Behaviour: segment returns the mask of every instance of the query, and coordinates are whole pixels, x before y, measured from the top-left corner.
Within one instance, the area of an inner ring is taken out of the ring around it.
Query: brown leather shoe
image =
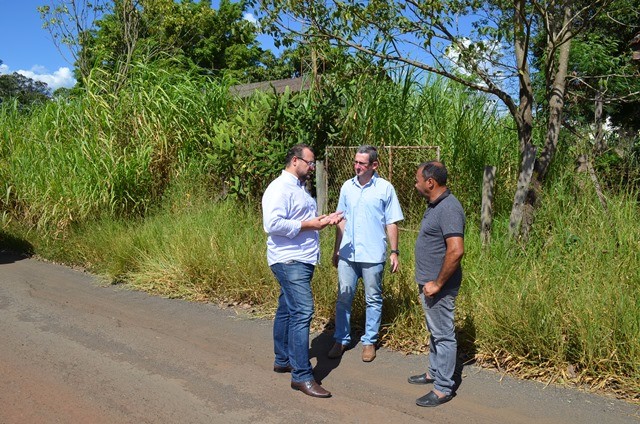
[[[322,398],[326,398],[331,397],[331,393],[323,388],[314,380],[308,380],[310,381],[299,382],[301,383],[291,382],[291,389],[298,390],[309,396]]]
[[[329,351],[327,355],[329,359],[335,359],[340,358],[343,354],[347,347],[346,345],[342,345],[342,344],[338,342],[337,341]]]
[[[365,345],[363,346],[362,357],[362,361],[366,362],[370,362],[374,360],[376,356],[376,350],[374,345]]]

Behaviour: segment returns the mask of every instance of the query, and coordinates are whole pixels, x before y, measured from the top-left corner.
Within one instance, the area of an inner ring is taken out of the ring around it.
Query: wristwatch
[[[392,254],[394,253],[399,256],[400,252],[398,249],[394,249],[390,250],[391,255]]]

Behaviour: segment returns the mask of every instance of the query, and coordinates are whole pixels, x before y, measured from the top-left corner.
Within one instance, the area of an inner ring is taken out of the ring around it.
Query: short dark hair
[[[377,150],[374,146],[368,145],[363,145],[358,148],[357,153],[358,154],[368,154],[369,158],[369,162],[370,164],[378,160],[378,154]]]
[[[309,145],[302,143],[301,144],[297,144],[291,147],[288,151],[285,158],[285,166],[289,166],[294,156],[295,157],[302,157],[305,149],[309,149],[313,154],[313,150]]]
[[[432,178],[441,186],[446,186],[447,182],[447,170],[444,164],[436,161],[430,161],[419,164],[418,169],[422,169],[422,175],[425,180]]]

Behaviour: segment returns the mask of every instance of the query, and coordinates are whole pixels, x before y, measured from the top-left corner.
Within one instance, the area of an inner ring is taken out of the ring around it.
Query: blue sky
[[[0,59],[3,63],[0,67],[0,74],[17,72],[35,80],[46,82],[52,90],[61,87],[72,87],[75,83],[72,70],[74,66],[70,65],[56,48],[47,31],[42,28],[42,22],[36,8],[41,5],[48,4],[48,0],[0,0],[0,37],[2,41],[0,48]]]

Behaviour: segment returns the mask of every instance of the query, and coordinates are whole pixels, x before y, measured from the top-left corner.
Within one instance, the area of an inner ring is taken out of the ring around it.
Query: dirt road
[[[471,366],[465,367],[458,395],[449,403],[436,408],[419,408],[414,403],[428,388],[406,384],[406,376],[423,371],[425,356],[408,356],[382,349],[374,363],[363,363],[360,359],[360,346],[349,352],[339,361],[324,359],[331,344],[330,335],[312,334],[312,359],[317,376],[333,395],[331,399],[313,399],[289,388],[289,375],[272,372],[271,321],[247,318],[212,305],[165,299],[100,284],[96,277],[64,267],[0,252],[0,423],[299,423],[612,423],[640,423],[640,408],[614,399],[535,383],[518,381]]]

